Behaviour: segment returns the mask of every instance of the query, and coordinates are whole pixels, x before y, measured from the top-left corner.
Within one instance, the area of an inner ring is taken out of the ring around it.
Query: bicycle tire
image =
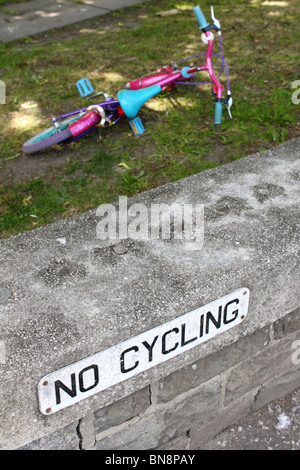
[[[45,149],[63,142],[73,137],[71,133],[68,129],[71,124],[75,122],[83,116],[79,113],[72,117],[67,118],[60,122],[60,128],[58,129],[53,125],[37,134],[23,144],[22,149],[25,153],[34,153]]]
[[[68,128],[56,133],[49,136],[41,140],[35,141],[38,137],[43,135],[43,134],[47,135],[51,130],[55,130],[54,125],[36,135],[23,144],[22,149],[25,153],[29,154],[34,153],[40,151],[67,140],[72,137],[72,135]]]

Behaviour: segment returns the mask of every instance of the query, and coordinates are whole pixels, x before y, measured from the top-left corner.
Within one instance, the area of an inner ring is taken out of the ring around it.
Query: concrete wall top
[[[96,232],[99,217],[93,211],[0,241],[0,343],[1,417],[0,448],[15,448],[23,445],[79,419],[91,410],[95,410],[119,399],[155,380],[277,320],[300,305],[299,272],[299,241],[300,138],[283,145],[144,193],[127,201],[128,205],[139,202],[149,208],[151,204],[203,204],[205,217],[204,226],[204,243],[201,249],[188,250],[184,240],[124,240],[119,243],[97,239]],[[243,323],[188,351],[134,376],[74,405],[49,416],[40,414],[37,395],[37,384],[45,375],[149,330],[219,298],[241,287],[246,287],[251,291],[248,315]]]

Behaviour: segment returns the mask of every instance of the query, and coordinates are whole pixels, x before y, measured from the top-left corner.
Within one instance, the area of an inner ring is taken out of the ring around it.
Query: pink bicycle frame
[[[186,67],[169,75],[162,79],[155,81],[155,84],[160,86],[161,88],[165,87],[178,80],[183,79],[188,79],[187,75],[191,75],[196,72],[203,71],[207,71],[216,88],[217,92],[217,98],[221,100],[224,87],[223,87],[214,73],[211,60],[213,45],[213,39],[211,39],[211,32],[205,32],[205,34],[208,39],[208,46],[206,56],[206,64],[201,66],[196,66],[189,68]],[[154,84],[154,81],[151,82]]]
[[[220,83],[218,79],[215,75],[213,70],[211,58],[212,54],[213,45],[213,41],[212,39],[208,40],[208,46],[206,58],[206,65],[201,68],[201,70],[206,70],[209,74],[212,80],[216,87],[217,91],[217,98],[221,99],[222,97],[223,86]],[[211,33],[207,32],[205,34],[209,39],[210,34]]]
[[[232,99],[229,84],[228,68],[223,57],[220,29],[220,22],[214,17],[213,6],[211,8],[213,24],[207,23],[200,7],[198,6],[194,8],[194,12],[198,21],[203,34],[203,40],[207,45],[207,49],[206,53],[199,54],[184,60],[179,61],[178,64],[193,58],[206,55],[206,61],[205,65],[193,67],[184,67],[183,69],[174,71],[172,68],[164,67],[156,72],[156,73],[128,83],[125,88],[133,90],[137,90],[158,85],[162,90],[172,89],[176,84],[197,85],[203,85],[209,83],[213,84],[212,90],[216,97],[215,104],[215,124],[221,124],[222,118],[222,110],[223,104],[227,104],[230,118],[232,118],[230,111],[232,104]],[[199,83],[193,83],[190,79],[193,73],[206,70],[210,77],[210,81]],[[217,78],[222,74],[223,66],[225,67],[227,76],[227,99],[222,98],[224,87]],[[212,52],[213,46],[213,41],[212,30],[218,31],[221,55]],[[212,64],[212,55],[217,56],[221,59],[221,71],[217,77],[214,72]]]

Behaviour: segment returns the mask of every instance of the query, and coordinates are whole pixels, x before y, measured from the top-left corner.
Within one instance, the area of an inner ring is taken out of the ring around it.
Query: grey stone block
[[[285,374],[277,377],[272,381],[264,384],[264,386],[260,389],[255,397],[254,404],[254,409],[257,410],[274,400],[284,397],[292,391],[300,387],[300,366],[299,366]]]
[[[163,445],[187,432],[191,427],[192,423],[200,423],[209,419],[217,414],[220,410],[221,396],[221,383],[219,379],[203,384],[194,394],[184,395],[169,403],[168,406],[157,406],[139,418],[134,419],[125,426],[120,426],[120,428],[103,433],[97,436],[96,446],[98,450],[107,450],[111,449],[116,450],[135,450],[154,449]]]
[[[138,391],[114,403],[95,412],[95,416],[94,425],[96,434],[97,434],[109,428],[117,426],[144,412],[150,405],[149,387],[146,387]]]
[[[256,388],[261,386],[267,382],[274,381],[278,377],[284,376],[288,371],[291,372],[298,369],[299,371],[299,366],[293,364],[292,357],[293,350],[292,346],[295,340],[296,334],[284,338],[283,340],[274,342],[271,346],[265,348],[263,354],[258,353],[253,357],[247,360],[233,368],[229,375],[226,386],[225,401],[225,406],[232,401],[235,397],[240,396]]]
[[[189,430],[187,432],[180,436],[167,442],[165,445],[163,445],[158,448],[152,450],[169,450],[173,451],[184,450],[189,450],[190,446]]]
[[[250,357],[259,350],[264,349],[268,343],[269,339],[269,327],[265,327],[245,337],[241,338],[236,342],[213,353],[200,360],[177,371],[162,379],[159,383],[157,399],[158,403],[170,401],[176,396],[190,389],[198,386],[202,383],[223,372],[229,369],[235,365],[245,360],[246,357]]]
[[[80,420],[77,429],[77,433],[79,437],[80,440],[79,445],[79,449],[82,450],[90,450],[94,449],[95,445],[95,436],[94,419],[94,415],[95,414],[92,413],[88,414]]]
[[[274,333],[274,339],[279,339],[291,333],[294,333],[295,331],[299,331],[299,339],[300,337],[300,308],[297,308],[297,309],[275,322],[274,323],[273,327]]]
[[[77,432],[78,422],[75,422],[46,436],[36,440],[18,449],[19,450],[79,450],[79,446],[80,440]]]
[[[190,449],[194,449],[196,450],[201,449],[204,444],[224,429],[232,425],[242,418],[248,415],[251,410],[252,410],[255,392],[251,392],[242,396],[243,397],[236,396],[228,406],[221,409],[219,413],[214,418],[203,423],[200,426],[194,423],[191,423],[191,429],[189,433],[190,439]]]

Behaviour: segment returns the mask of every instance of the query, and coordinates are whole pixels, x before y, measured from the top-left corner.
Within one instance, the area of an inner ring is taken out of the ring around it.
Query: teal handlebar
[[[222,111],[223,103],[219,101],[215,102],[215,114],[214,119],[215,117],[215,123],[216,125],[220,125],[222,122]]]
[[[198,6],[196,6],[193,10],[198,21],[200,25],[201,29],[207,28],[206,27],[210,25],[207,23],[203,13],[200,7]]]

